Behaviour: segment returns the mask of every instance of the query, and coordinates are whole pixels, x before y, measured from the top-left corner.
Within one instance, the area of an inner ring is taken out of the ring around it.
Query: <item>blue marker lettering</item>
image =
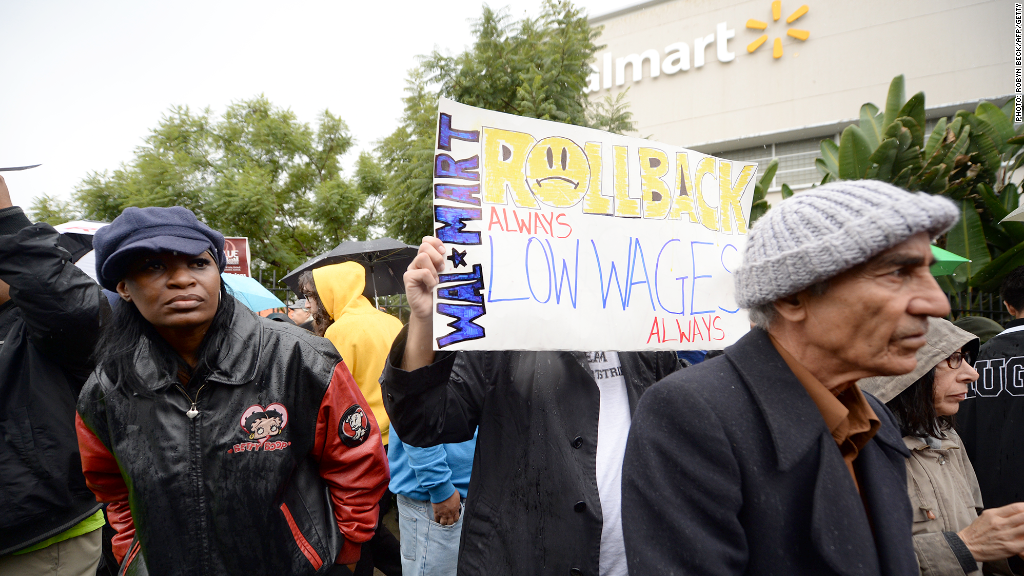
[[[483,305],[455,305],[443,303],[438,303],[436,312],[456,319],[446,325],[455,329],[453,332],[437,339],[439,347],[445,347],[458,342],[483,338],[486,330],[473,321],[486,313]]]
[[[487,302],[516,301],[529,299],[529,297],[503,298],[494,298],[492,295],[494,284],[493,276],[495,267],[494,262],[494,240],[492,236],[489,236],[490,256],[490,260],[489,277],[487,289]]]
[[[713,246],[713,243],[707,242],[703,242],[691,241],[692,274],[693,280],[691,291],[691,305],[690,309],[693,316],[715,312],[714,309],[708,310],[696,311],[694,305],[694,298],[698,290],[697,287],[697,280],[703,278],[711,278],[711,275],[696,275],[696,262],[697,262],[694,250],[695,245],[704,245]]]
[[[553,272],[551,262],[547,252],[544,248],[543,242],[534,236],[530,236],[527,241],[526,248],[525,265],[527,284],[532,297],[539,303],[547,303],[551,298],[553,291],[553,284],[552,280]],[[540,300],[537,296],[532,286],[529,262],[530,248],[534,241],[540,244],[547,265],[546,272],[546,278],[548,282],[548,293],[545,300]]]
[[[478,206],[481,204],[479,196],[479,184],[466,185],[444,184],[434,184],[434,198],[439,199],[450,200],[456,202]]]
[[[438,178],[453,178],[476,181],[479,180],[479,176],[476,172],[480,161],[477,155],[470,158],[462,160],[455,160],[448,154],[440,153],[435,156],[434,171],[434,176]]]
[[[480,264],[474,264],[471,273],[439,274],[439,283],[443,284],[447,283],[465,281],[470,282],[453,286],[439,287],[437,293],[439,299],[444,299],[464,302],[483,303],[483,298],[481,294],[483,289],[482,274],[482,268]]]
[[[677,277],[676,280],[681,280],[681,310],[677,312],[669,309],[665,307],[660,298],[659,285],[658,280],[660,268],[660,260],[663,253],[668,246],[674,242],[680,242],[680,239],[672,239],[665,243],[660,250],[656,261],[655,280],[654,279],[655,293],[659,306],[665,311],[671,314],[677,314],[681,315],[685,314],[685,280],[688,276]]]
[[[480,220],[482,212],[480,209],[442,206],[434,206],[435,221],[444,225],[436,231],[436,235],[442,242],[466,245],[481,245],[480,232],[465,232],[466,220]]]
[[[479,131],[471,131],[455,130],[451,128],[451,115],[442,112],[439,117],[438,138],[438,148],[447,151],[451,151],[451,139],[453,138],[469,142],[478,142],[479,138]]]
[[[629,284],[627,290],[627,306],[629,305],[631,297],[632,289],[633,285],[646,284],[650,300],[652,311],[657,311],[654,302],[654,297],[651,291],[649,277],[646,268],[646,264],[639,238],[637,238],[633,248],[632,263],[629,270]],[[634,281],[635,273],[635,266],[638,261],[641,263],[644,274],[644,281]],[[636,258],[638,252],[639,254],[639,259]]]
[[[726,250],[730,248],[734,251],[737,251],[737,249],[734,245],[730,244],[726,244],[722,249],[720,261],[724,270],[730,274],[732,274],[731,270],[727,268],[724,262],[724,254]],[[719,306],[719,310],[729,314],[736,314],[739,310],[738,306],[736,310],[728,310]]]
[[[600,256],[594,240],[591,241],[599,270],[599,284],[602,295],[602,308],[607,308],[607,301],[610,294],[610,287],[613,276],[614,278],[621,301],[622,309],[625,311],[628,294],[628,285],[625,293],[623,293],[616,269],[615,261],[612,260],[607,285],[604,281],[603,273]],[[627,270],[629,266],[632,253],[632,246],[633,238],[630,236],[627,254]]]
[[[568,271],[566,260],[562,258],[561,276],[556,278],[555,287],[556,304],[560,304],[563,282],[566,282],[570,300],[573,308],[576,309],[577,303],[578,285],[579,253],[579,239],[576,240],[575,257],[574,277],[571,281],[567,280]],[[552,263],[556,260],[550,240],[545,239],[547,246],[551,255]],[[555,267],[557,271],[557,263]]]

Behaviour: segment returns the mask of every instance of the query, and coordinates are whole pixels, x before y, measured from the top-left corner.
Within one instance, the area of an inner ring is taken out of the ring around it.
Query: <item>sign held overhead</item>
[[[715,158],[690,150],[571,125],[518,117],[474,108],[442,98],[439,107],[433,174],[435,235],[446,244],[447,262],[435,292],[434,349],[636,350],[719,349],[735,341],[750,328],[747,316],[734,303],[731,272],[739,263],[748,228],[756,164]]]

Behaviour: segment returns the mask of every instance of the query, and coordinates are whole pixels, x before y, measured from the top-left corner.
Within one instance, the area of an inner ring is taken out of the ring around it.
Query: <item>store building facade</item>
[[[937,119],[987,100],[1001,106],[1014,93],[1014,3],[1001,0],[653,0],[589,19],[592,25],[603,27],[597,42],[606,46],[597,53],[587,91],[590,99],[603,99],[628,89],[626,97],[641,136],[734,160],[756,161],[762,169],[774,157],[781,162],[768,198],[775,200],[783,182],[798,191],[822,179],[814,166],[822,138],[838,139],[842,129],[858,120],[861,104],[872,102],[882,109],[891,79],[902,73],[906,79],[906,96],[924,91],[929,131]]]

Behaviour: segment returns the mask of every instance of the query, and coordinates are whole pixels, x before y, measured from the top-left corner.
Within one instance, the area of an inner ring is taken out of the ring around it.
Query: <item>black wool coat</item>
[[[892,415],[875,397],[865,394],[882,425],[854,462],[860,487],[860,494],[816,405],[770,342],[767,332],[755,328],[721,356],[669,376],[645,393],[635,413],[623,467],[622,518],[629,571],[636,575],[863,575],[914,576],[919,573],[912,542],[912,513],[907,492],[905,458],[909,456]]]
[[[399,369],[407,337],[404,329],[395,341],[382,377],[384,402],[392,424],[404,443],[421,447],[469,440],[480,425],[463,524],[458,567],[459,576],[571,576],[598,576],[602,520],[601,504],[596,483],[596,457],[600,392],[583,352],[544,352],[520,351],[437,353],[434,363],[409,373]],[[622,352],[618,354],[632,412],[645,390],[680,366],[671,352],[649,353]]]

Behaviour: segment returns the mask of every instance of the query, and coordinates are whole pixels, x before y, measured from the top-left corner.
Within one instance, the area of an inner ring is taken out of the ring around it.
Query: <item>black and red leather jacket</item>
[[[174,574],[324,574],[336,563],[349,564],[358,560],[361,544],[371,538],[378,519],[377,504],[387,486],[389,473],[378,427],[356,383],[331,343],[299,328],[261,319],[236,302],[230,332],[222,335],[217,356],[208,369],[199,369],[186,389],[171,375],[160,373],[150,358],[152,346],[144,339],[137,351],[137,370],[153,394],[137,394],[112,384],[100,370],[88,380],[79,399],[77,428],[86,482],[101,502],[109,502],[108,519],[118,533],[112,545],[125,573]]]

